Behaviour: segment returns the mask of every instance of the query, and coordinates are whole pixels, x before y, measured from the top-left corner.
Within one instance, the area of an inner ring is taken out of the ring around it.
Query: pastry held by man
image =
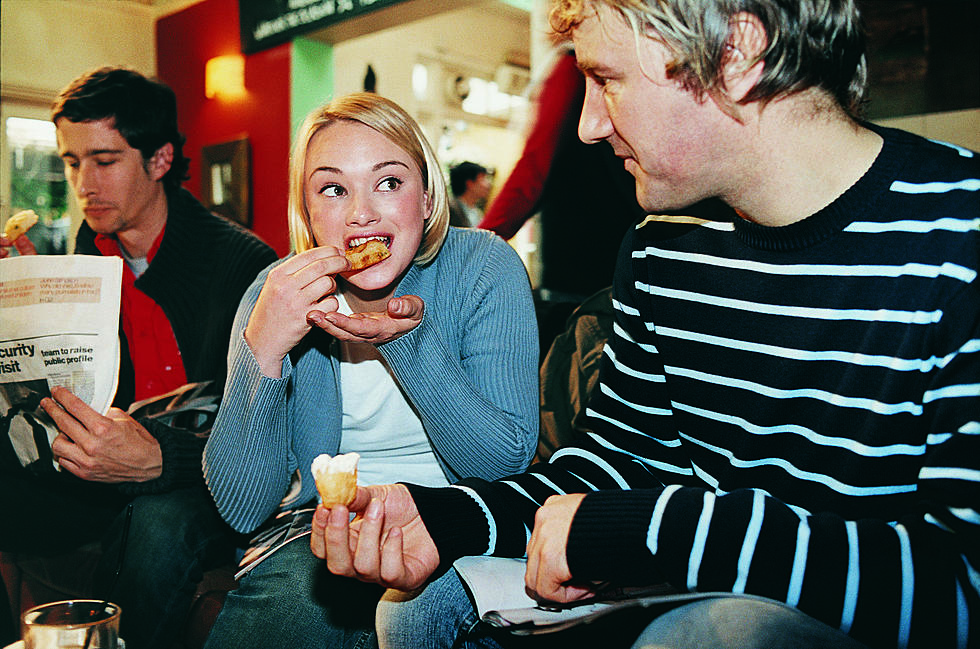
[[[331,457],[327,454],[321,454],[314,459],[311,468],[322,503],[325,507],[334,507],[340,505],[348,506],[354,499],[357,487],[357,465],[359,458],[358,454],[352,452]]]
[[[26,232],[38,222],[38,215],[32,210],[25,210],[17,213],[10,217],[5,224],[3,233],[8,240],[13,241]]]
[[[369,239],[354,246],[346,251],[345,255],[349,261],[351,266],[350,271],[358,271],[369,267],[385,259],[391,255],[388,248],[382,240],[378,239]]]

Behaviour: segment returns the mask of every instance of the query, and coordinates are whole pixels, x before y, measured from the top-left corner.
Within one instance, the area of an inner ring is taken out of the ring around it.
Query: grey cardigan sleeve
[[[258,526],[274,512],[288,488],[290,476],[296,461],[289,456],[288,421],[286,407],[286,393],[290,368],[288,356],[284,361],[283,378],[273,379],[263,376],[257,362],[245,341],[243,332],[268,272],[262,272],[243,298],[233,325],[228,356],[228,375],[221,407],[205,448],[203,466],[205,479],[222,517],[238,531],[247,532]]]

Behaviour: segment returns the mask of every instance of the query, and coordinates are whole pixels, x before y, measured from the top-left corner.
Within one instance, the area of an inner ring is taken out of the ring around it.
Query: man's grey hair
[[[864,29],[855,0],[556,0],[551,11],[551,25],[557,33],[567,35],[600,6],[605,6],[620,14],[633,29],[637,37],[652,36],[662,41],[674,56],[667,68],[668,76],[698,95],[708,95],[724,106],[724,64],[735,18],[741,11],[757,16],[766,31],[768,45],[757,59],[764,61],[764,70],[757,84],[740,102],[767,101],[812,88],[820,88],[834,99],[847,114],[856,119],[862,115],[867,89],[867,66]]]

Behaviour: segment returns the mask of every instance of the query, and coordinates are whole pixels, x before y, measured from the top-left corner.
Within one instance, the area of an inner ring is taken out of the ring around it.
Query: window
[[[528,100],[524,97],[510,94],[501,91],[496,82],[470,76],[468,80],[468,94],[462,102],[462,109],[467,112],[479,115],[484,115],[494,117],[509,118],[512,111],[526,108]]]
[[[18,117],[6,117],[4,126],[10,178],[9,197],[10,211],[4,216],[9,216],[23,210],[32,209],[39,215],[39,223],[26,234],[35,245],[39,254],[66,254],[68,245],[68,237],[71,221],[68,211],[68,189],[62,162],[58,156],[54,124],[47,120]]]

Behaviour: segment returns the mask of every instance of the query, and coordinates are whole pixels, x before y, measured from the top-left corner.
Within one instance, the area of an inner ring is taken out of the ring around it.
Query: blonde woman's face
[[[416,256],[430,210],[421,172],[407,153],[380,133],[360,123],[341,121],[324,127],[314,135],[307,148],[304,171],[304,196],[310,216],[311,230],[317,246],[332,245],[344,251],[372,238],[383,240],[392,255],[380,263],[344,277],[349,283],[364,291],[392,290]]]

